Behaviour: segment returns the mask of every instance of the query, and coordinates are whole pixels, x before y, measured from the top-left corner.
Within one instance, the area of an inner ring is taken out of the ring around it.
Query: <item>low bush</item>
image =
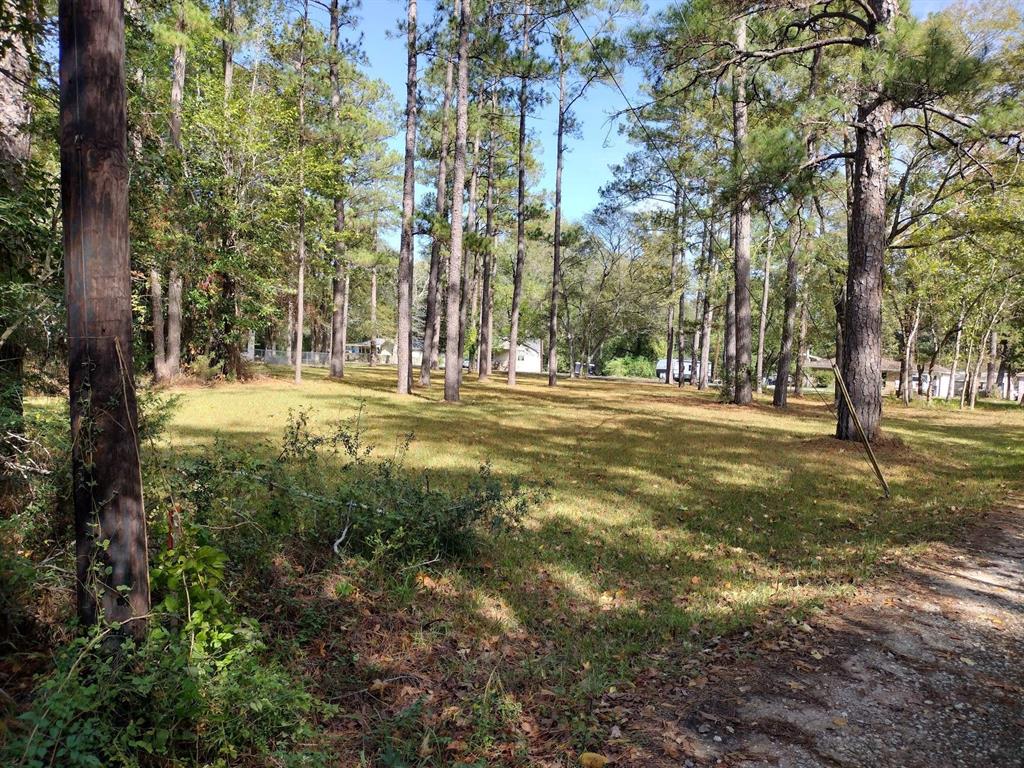
[[[106,639],[114,629],[93,629],[55,651],[53,669],[41,679],[12,727],[0,737],[0,764],[30,768],[59,765],[71,768],[193,766],[314,766],[334,764],[337,758],[318,749],[317,720],[336,711],[307,691],[302,679],[284,664],[283,646],[266,647],[260,625],[237,608],[267,588],[265,569],[282,556],[299,558],[308,568],[344,554],[367,574],[394,575],[407,564],[459,559],[473,554],[487,535],[515,527],[533,498],[515,483],[503,484],[485,465],[455,490],[441,490],[426,476],[406,471],[402,464],[411,435],[391,457],[380,459],[364,441],[358,417],[323,434],[310,430],[307,412],[292,413],[280,449],[243,450],[218,443],[196,455],[186,456],[150,451],[143,466],[150,538],[152,611],[146,639],[112,648]],[[45,455],[55,470],[35,477],[37,492],[23,512],[32,514],[37,528],[25,527],[17,539],[19,558],[0,561],[6,587],[0,590],[0,607],[14,613],[38,587],[43,570],[26,552],[46,541],[62,556],[63,600],[68,603],[72,532],[65,526],[57,531],[56,502],[67,494],[67,469],[57,472],[52,460],[67,461],[66,413],[58,413],[36,432],[52,446]],[[141,396],[140,436],[149,444],[165,426],[174,401],[158,396]]]
[[[202,354],[194,357],[188,367],[188,371],[194,378],[203,383],[212,383],[219,376],[220,371],[209,355]]]
[[[309,429],[307,412],[292,413],[281,448],[275,458],[264,458],[271,450],[240,450],[218,443],[199,457],[182,463],[170,493],[188,508],[182,513],[193,518],[207,541],[212,530],[234,563],[252,566],[266,561],[290,543],[313,547],[320,553],[345,551],[384,566],[403,565],[418,560],[454,560],[474,554],[483,534],[492,535],[516,527],[535,494],[524,492],[517,481],[502,483],[485,464],[456,491],[436,486],[428,476],[407,472],[402,464],[411,435],[390,458],[377,458],[363,439],[358,417],[323,435]]]
[[[140,647],[127,643],[112,654],[102,641],[107,633],[96,630],[64,647],[57,656],[55,669],[35,691],[34,706],[22,715],[10,741],[0,752],[4,765],[38,768],[55,765],[76,768],[119,766],[130,768],[171,765],[220,766],[240,764],[327,765],[326,758],[314,751],[294,752],[295,745],[311,741],[313,715],[331,711],[304,690],[280,664],[264,657],[255,625],[244,620],[230,625],[222,621],[216,633],[203,632],[207,622],[195,609],[194,618],[175,630],[162,623],[154,627]]]
[[[605,375],[621,377],[654,378],[656,374],[654,362],[642,357],[628,355],[611,359],[604,364]]]

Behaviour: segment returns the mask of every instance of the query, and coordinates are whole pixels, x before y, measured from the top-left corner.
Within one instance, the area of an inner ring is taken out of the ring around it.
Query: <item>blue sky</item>
[[[609,122],[609,115],[626,108],[622,96],[612,87],[596,84],[575,107],[583,135],[570,139],[563,177],[564,209],[568,219],[579,219],[598,203],[600,187],[611,179],[610,168],[624,157],[630,147],[625,138],[619,135],[618,121]],[[389,85],[396,99],[404,104],[406,65],[404,38],[395,35],[399,20],[405,18],[405,0],[363,0],[358,27],[363,36],[363,46],[369,62],[369,73]],[[551,192],[554,187],[556,104],[552,101],[530,120],[529,129],[540,143],[543,166],[542,187]],[[640,79],[637,70],[627,69],[619,81],[634,105],[642,100],[636,95]],[[941,9],[951,0],[911,0],[912,11],[920,17]],[[437,0],[419,0],[419,17],[422,23],[433,17]],[[648,16],[668,5],[673,0],[647,0]],[[400,136],[395,136],[391,142],[398,151],[405,145]],[[418,189],[418,195],[426,190]]]

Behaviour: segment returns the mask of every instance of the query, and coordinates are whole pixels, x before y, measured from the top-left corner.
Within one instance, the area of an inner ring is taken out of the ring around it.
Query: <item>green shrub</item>
[[[39,685],[0,749],[0,764],[35,768],[57,764],[69,768],[260,765],[311,766],[335,764],[337,757],[318,751],[315,723],[335,709],[317,700],[263,643],[259,625],[236,609],[241,591],[259,589],[257,578],[281,552],[322,564],[339,552],[357,556],[376,574],[393,574],[406,564],[470,556],[487,536],[515,526],[533,498],[514,483],[502,483],[485,465],[457,490],[440,490],[426,475],[407,472],[402,464],[411,435],[391,457],[378,458],[364,441],[358,418],[323,434],[311,431],[305,411],[291,416],[280,451],[239,450],[218,443],[199,454],[185,457],[151,452],[143,466],[151,542],[170,545],[151,548],[150,576],[153,606],[147,638],[112,651],[99,629],[73,641],[56,652],[54,669]],[[63,541],[64,574],[71,573],[69,529],[54,536],[56,488],[67,489],[67,468],[41,477],[63,479],[28,503],[46,522],[19,535],[19,548],[30,539]],[[0,592],[0,607],[6,610],[38,587],[41,570],[29,558],[0,562],[0,574],[15,593]],[[140,433],[147,439],[160,433],[174,402],[147,395],[141,397]],[[66,434],[66,413],[55,414],[53,437]],[[66,439],[54,442],[54,455],[67,460]],[[402,740],[389,740],[394,755],[402,754]]]
[[[265,758],[285,754],[311,737],[311,717],[321,706],[280,665],[261,657],[255,633],[240,623],[232,633],[232,642],[214,654],[197,648],[189,632],[156,627],[139,648],[129,642],[114,654],[105,648],[100,631],[72,642],[58,654],[55,671],[36,689],[33,708],[22,715],[9,743],[0,752],[4,764],[29,768],[59,765],[68,768],[97,768],[113,766],[132,768],[169,765],[224,766],[235,763],[240,756]],[[306,765],[322,764],[312,752]]]
[[[74,515],[71,506],[71,449],[67,399],[62,399],[58,407],[28,408],[22,421],[22,430],[10,444],[10,450],[0,454],[0,569],[0,647],[17,648],[33,642],[45,645],[53,638],[66,637],[67,587],[64,574],[73,572]],[[139,416],[138,433],[141,441],[148,442],[163,434],[178,399],[152,390],[140,390],[138,397]]]
[[[210,383],[214,381],[219,374],[219,370],[214,364],[210,356],[205,354],[196,355],[188,367],[190,374],[201,382],[206,383]]]
[[[187,506],[187,514],[195,520],[203,543],[212,543],[211,530],[233,563],[251,565],[266,561],[290,542],[316,548],[322,557],[324,550],[346,551],[386,566],[428,559],[452,560],[471,556],[484,536],[515,528],[535,495],[524,492],[517,481],[502,483],[486,464],[457,491],[432,486],[429,476],[406,472],[402,463],[411,435],[392,457],[378,459],[364,442],[357,418],[323,435],[309,430],[307,413],[291,414],[281,451],[275,459],[261,458],[270,451],[239,450],[220,444],[181,464],[171,494]]]
[[[606,375],[620,377],[654,378],[656,374],[654,363],[646,358],[628,355],[611,359],[605,363],[604,368]]]
[[[318,712],[330,713],[334,709],[317,701],[263,646],[258,623],[237,613],[225,588],[226,554],[212,545],[200,544],[193,524],[181,531],[174,548],[156,554],[150,570],[153,605],[149,634],[137,647],[131,640],[113,651],[104,640],[112,631],[95,629],[57,652],[55,670],[36,688],[32,706],[20,718],[9,744],[0,753],[6,764],[38,768],[55,765],[83,768],[120,765],[129,768],[185,764],[220,768],[237,762],[300,765],[324,765],[323,754],[295,749],[295,745],[313,742],[313,722]]]

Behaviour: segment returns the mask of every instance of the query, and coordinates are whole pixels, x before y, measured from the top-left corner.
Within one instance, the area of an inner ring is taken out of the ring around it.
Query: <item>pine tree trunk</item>
[[[800,320],[797,343],[797,352],[794,369],[793,395],[796,397],[802,397],[804,384],[806,376],[805,367],[805,362],[807,358],[806,340],[807,338],[807,320],[806,298],[799,309]]]
[[[0,34],[0,154],[0,187],[15,193],[23,188],[25,163],[30,158],[31,144],[29,129],[31,106],[27,97],[28,85],[32,80],[28,42],[21,34]],[[15,331],[4,340],[0,340],[0,457],[9,458],[21,448],[19,436],[24,433],[24,392],[25,344]],[[0,314],[0,326],[6,330],[16,327],[25,320],[24,313],[18,302],[4,302],[10,311]],[[23,486],[13,473],[1,473],[0,478],[0,497],[11,498],[23,491]],[[3,19],[13,28],[27,20],[22,15],[28,4],[13,3],[4,6]],[[31,280],[26,267],[7,262],[4,266],[4,279],[13,283]]]
[[[684,357],[684,334],[685,292],[685,288],[679,292],[679,300],[677,320],[677,334],[676,332],[677,345],[678,375],[677,386],[681,388],[684,382],[684,367],[683,363]]]
[[[996,383],[996,389],[999,391],[1000,399],[1009,399],[1009,394],[1006,390],[1006,384],[1009,371],[1007,364],[1008,343],[1005,339],[1000,343],[999,356],[999,362]]]
[[[555,201],[554,216],[552,277],[549,302],[548,333],[548,386],[557,386],[557,374],[558,282],[561,270],[562,179],[564,163],[564,137],[566,121],[566,64],[564,47],[560,37],[558,47],[559,71],[559,93],[556,147]]]
[[[843,354],[844,341],[845,309],[846,304],[845,289],[845,283],[840,288],[838,295],[834,302],[835,320],[835,361],[841,361]],[[834,381],[834,401],[837,402],[841,399],[841,391],[838,379]]]
[[[446,334],[444,398],[446,402],[458,402],[460,398],[460,386],[462,362],[460,331],[460,316],[462,308],[464,282],[462,278],[463,244],[463,204],[467,159],[469,39],[469,29],[472,23],[470,0],[460,0],[455,154],[453,173],[453,198],[451,208],[451,238],[448,267],[448,284],[446,314]]]
[[[369,364],[371,367],[377,365],[379,361],[378,344],[379,331],[377,323],[377,269],[375,265],[370,271],[370,353]]]
[[[223,29],[222,47],[223,67],[223,92],[224,104],[227,105],[233,88],[233,78],[234,64],[233,60],[235,27],[235,0],[223,0],[222,5]]]
[[[417,101],[417,0],[407,0],[407,76],[406,123],[401,234],[397,294],[398,308],[397,331],[397,393],[410,394],[412,387],[412,294],[414,282],[414,248],[413,225],[415,202],[415,168]]]
[[[851,401],[868,440],[876,440],[880,432],[882,404],[881,354],[882,350],[882,280],[884,256],[887,247],[886,200],[888,173],[888,131],[892,124],[894,105],[879,94],[881,87],[874,93],[869,93],[857,109],[852,186],[853,196],[850,225],[845,336],[841,370]],[[873,38],[894,24],[899,8],[892,0],[868,0],[875,14]],[[837,438],[845,440],[860,440],[859,432],[844,398],[837,405]]]
[[[694,327],[692,338],[690,353],[690,357],[691,385],[697,386],[699,380],[698,373],[700,342],[701,332],[699,318],[704,302],[703,290],[698,290],[694,302]]]
[[[178,11],[176,23],[177,39],[175,43],[172,60],[172,77],[170,93],[170,112],[169,125],[171,142],[173,147],[180,152],[182,148],[181,137],[182,103],[183,99],[186,69],[186,50],[184,38],[186,30],[185,1],[181,0],[178,4]]]
[[[975,409],[980,386],[980,379],[982,362],[985,355],[985,348],[987,339],[983,339],[979,345],[978,357],[977,357],[974,368],[971,375],[971,384],[969,406],[971,410]]]
[[[347,348],[347,335],[350,311],[351,297],[351,269],[347,266],[344,270],[344,275],[342,283],[342,301],[340,323],[340,329],[335,329],[336,337],[340,332],[340,340],[337,342],[341,351],[342,361],[345,357]]]
[[[287,324],[286,354],[289,365],[294,365],[294,349],[295,327],[294,319],[295,315],[295,310],[294,297],[289,298]]]
[[[872,441],[878,437],[881,419],[881,354],[882,344],[881,325],[883,260],[886,247],[886,185],[888,174],[886,133],[891,123],[893,108],[887,101],[870,107],[862,106],[858,112],[854,172],[854,207],[852,213],[852,250],[849,256],[845,337],[842,372],[852,402],[868,439]],[[837,437],[846,440],[859,440],[858,432],[844,398],[838,404]]]
[[[442,309],[446,288],[445,282],[447,270],[446,261],[442,258],[439,266],[438,289],[438,296],[437,298],[438,308],[435,314],[431,337],[430,352],[430,370],[437,370],[439,366],[439,350],[441,327],[441,322],[443,315]]]
[[[183,279],[176,269],[172,268],[169,275],[169,280],[167,300],[167,319],[165,343],[166,347],[166,370],[168,379],[177,378],[181,373],[181,332],[182,310]]]
[[[460,387],[468,336],[468,330],[471,304],[474,313],[476,308],[476,263],[475,250],[464,237],[465,244],[462,271],[459,322],[459,359]],[[478,124],[474,137],[472,156],[472,170],[469,181],[467,198],[468,204],[465,227],[465,232],[475,236],[477,227],[477,198],[479,175],[479,156],[481,140],[480,129]],[[475,103],[480,104],[483,94],[479,92]]]
[[[300,383],[302,378],[302,366],[304,334],[304,309],[305,257],[304,226],[300,226],[298,240],[298,261],[296,299],[296,307],[294,365],[294,383]]]
[[[792,354],[799,290],[799,264],[798,260],[799,240],[799,220],[800,212],[798,208],[790,222],[789,245],[787,256],[787,264],[784,313],[780,351],[777,368],[773,399],[773,405],[779,408],[787,406],[789,377],[792,361]]]
[[[680,212],[680,195],[679,182],[677,181],[674,195],[673,222],[673,233],[670,251],[669,298],[666,320],[666,384],[672,385],[672,371],[675,325],[675,315],[678,245],[678,223]]]
[[[337,238],[335,245],[334,275],[332,279],[332,327],[329,375],[333,378],[343,378],[345,374],[346,336],[346,323],[344,317],[347,305],[347,275],[348,269],[344,259],[345,252],[341,237],[345,224],[344,200],[338,196],[334,201],[335,216],[334,221],[334,231]]]
[[[708,239],[709,229],[706,220],[702,229],[700,248],[697,262],[696,271],[698,286],[694,306],[694,330],[691,349],[691,385],[699,387],[700,377],[698,373],[699,367],[701,341],[704,322],[705,301],[707,282],[706,275],[709,269]]]
[[[986,373],[985,396],[992,397],[996,387],[997,361],[999,356],[998,345],[998,335],[994,332],[990,334],[990,344],[989,353],[986,366]]]
[[[759,321],[758,343],[756,365],[756,391],[759,395],[763,391],[765,342],[769,304],[770,289],[771,252],[774,245],[774,238],[771,232],[766,245],[763,266],[763,285]]]
[[[442,265],[441,242],[435,231],[432,242],[426,301],[426,315],[424,327],[424,347],[420,375],[420,386],[430,387],[431,369],[436,368],[440,317],[440,307],[439,300],[442,278]],[[447,175],[448,113],[454,85],[454,66],[450,59],[447,63],[442,108],[442,117],[440,131],[438,170],[435,189],[435,218],[438,223],[447,216]]]
[[[564,270],[559,275],[559,283],[563,304],[563,308],[565,315],[565,331],[567,342],[569,378],[576,378],[576,350],[567,291],[566,292]]]
[[[496,93],[492,90],[490,106],[487,164],[486,218],[485,225],[487,245],[483,255],[480,340],[478,345],[480,349],[478,375],[480,381],[486,380],[492,372],[493,318],[493,277],[495,270],[495,261],[494,250],[496,243],[494,208],[494,153],[497,139],[494,123],[497,105]]]
[[[155,266],[150,269],[150,291],[152,322],[153,354],[154,360],[154,378],[156,382],[164,382],[167,378],[167,363],[166,358],[163,291],[160,272]]]
[[[734,379],[736,362],[736,306],[735,295],[733,291],[728,291],[726,299],[726,318],[724,330],[724,369],[722,379],[721,397],[728,401],[734,400],[736,383]]]
[[[516,253],[508,346],[509,351],[508,362],[507,382],[509,386],[516,386],[516,372],[520,308],[522,297],[523,274],[525,270],[526,244],[526,145],[527,139],[526,126],[528,103],[528,68],[521,75],[518,101],[519,111],[518,155],[517,218]],[[530,53],[529,23],[530,3],[526,0],[523,7],[523,27],[522,54],[524,62],[528,60]]]
[[[701,341],[698,389],[706,390],[711,380],[711,335],[714,322],[714,307],[712,301],[712,290],[717,278],[718,264],[714,259],[713,248],[714,234],[709,232],[707,259],[712,262],[711,268],[707,270],[706,277],[703,313],[701,325]]]
[[[959,319],[955,338],[954,349],[954,354],[950,374],[950,381],[944,399],[948,401],[954,396],[955,382],[961,349],[962,334],[965,315],[962,313]]]
[[[332,299],[329,376],[333,378],[343,378],[345,371],[345,334],[343,324],[343,310],[346,302],[345,289],[346,281],[345,246],[343,239],[345,224],[345,199],[340,195],[336,195],[333,200],[334,215],[333,228],[334,238],[334,275],[332,279]],[[340,32],[342,11],[339,0],[331,0],[329,11],[330,17],[330,41],[331,56],[329,67],[331,95],[332,120],[336,129],[341,128],[341,105],[342,99],[338,60],[340,53]],[[409,0],[414,15],[416,0]]]
[[[303,3],[303,16],[302,35],[300,39],[298,69],[300,80],[298,96],[298,148],[300,153],[298,179],[298,206],[297,259],[298,265],[296,299],[296,356],[294,374],[295,384],[301,383],[302,377],[304,322],[304,303],[306,256],[305,225],[306,214],[304,156],[305,145],[305,38],[308,20],[308,0]]]
[[[225,377],[237,377],[241,369],[241,356],[236,322],[237,307],[236,283],[233,275],[223,271],[219,273],[221,284],[220,310],[221,316],[221,327],[219,339],[213,339],[211,345],[218,346],[221,359],[221,369]],[[223,252],[229,252],[233,247],[233,234],[229,233],[222,243]]]
[[[469,325],[467,333],[471,334],[475,331],[476,344],[474,348],[474,354],[470,364],[470,371],[479,371],[480,341],[480,307],[481,277],[480,273],[481,263],[480,253],[477,249],[473,255],[471,286],[471,296],[469,314]],[[468,344],[468,335],[464,342]]]
[[[960,396],[959,409],[963,410],[967,401],[969,389],[973,387],[973,383],[971,379],[971,364],[973,353],[974,339],[969,337],[968,349],[965,364],[965,379]]]
[[[904,405],[909,405],[913,395],[912,378],[912,351],[916,338],[920,317],[920,304],[918,303],[908,325],[904,327],[903,336],[904,341],[901,358],[901,367],[900,394]]]
[[[33,75],[30,66],[30,51],[25,37],[15,32],[8,34],[7,29],[14,30],[27,20],[23,14],[30,4],[13,2],[4,4],[4,23],[3,42],[0,46],[0,176],[13,188],[21,187],[21,166],[29,157],[31,146],[29,127],[31,108],[26,92]]]
[[[131,273],[128,234],[128,179],[123,12],[120,0],[61,0],[59,7],[60,82],[60,157],[68,332],[73,490],[75,516],[78,613],[83,624],[117,623],[134,636],[142,638],[149,609],[149,589],[146,521],[143,501],[132,355]]]
[[[750,279],[751,235],[751,203],[745,189],[740,189],[740,198],[736,204],[736,226],[734,246],[735,306],[735,337],[734,403],[744,405],[752,403],[751,378],[751,314],[749,285]],[[745,71],[744,67],[738,65],[734,70],[734,168],[739,179],[745,177],[747,126],[748,122]],[[738,50],[743,51],[746,46],[746,16],[741,15],[736,25],[736,42]]]

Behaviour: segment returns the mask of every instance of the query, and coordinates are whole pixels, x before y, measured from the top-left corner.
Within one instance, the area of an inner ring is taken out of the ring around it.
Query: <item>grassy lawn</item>
[[[699,650],[717,637],[796,617],[929,542],[950,536],[1024,477],[1024,411],[998,403],[984,404],[975,412],[888,404],[878,456],[893,491],[885,501],[859,446],[835,442],[830,406],[812,393],[780,413],[762,399],[749,409],[718,404],[714,394],[656,384],[569,380],[550,390],[540,377],[525,377],[510,391],[499,376],[484,385],[467,376],[460,405],[443,404],[440,386],[404,399],[392,393],[394,370],[353,367],[344,382],[329,381],[320,369],[308,369],[301,387],[291,383],[286,372],[256,382],[184,388],[167,437],[169,448],[185,452],[218,436],[268,451],[264,440],[278,445],[290,411],[308,407],[311,424],[324,426],[360,412],[369,441],[387,456],[408,432],[415,436],[404,463],[440,484],[464,482],[486,461],[497,473],[550,489],[518,535],[500,538],[482,560],[457,568],[411,569],[384,588],[330,589],[337,572],[305,584],[309,608],[292,620],[314,624],[299,640],[309,672],[348,709],[358,700],[361,715],[335,723],[339,739],[367,741],[367,729],[387,732],[396,754],[412,753],[431,743],[413,764],[448,764],[441,754],[487,755],[506,764],[562,749],[586,749],[596,737],[593,702],[608,689],[632,686],[652,665],[684,678],[702,675]],[[332,671],[327,660],[339,654],[349,660]]]

